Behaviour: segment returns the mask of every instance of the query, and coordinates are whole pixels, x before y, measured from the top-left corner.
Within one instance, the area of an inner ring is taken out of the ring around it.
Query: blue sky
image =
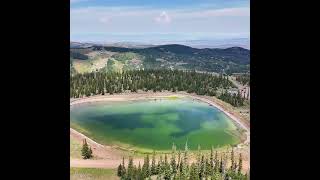
[[[208,39],[206,40],[218,39],[249,38],[250,34],[250,4],[249,0],[139,0],[70,0],[71,6],[70,32],[72,41],[120,42],[122,41],[141,42],[174,41]]]

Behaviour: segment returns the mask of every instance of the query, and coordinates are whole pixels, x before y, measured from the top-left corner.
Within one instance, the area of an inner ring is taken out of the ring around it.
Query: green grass
[[[75,158],[82,158],[81,155],[81,148],[82,148],[80,143],[75,140],[74,139],[70,137],[70,157]]]
[[[85,60],[73,60],[73,68],[74,68],[76,72],[81,73],[85,73],[95,71],[96,69],[100,69],[104,67],[105,67],[106,60],[100,57],[96,57],[91,59]]]
[[[102,180],[109,179],[107,180],[119,179],[116,175],[116,170],[114,169],[110,169],[92,168],[70,168],[70,179],[73,180]]]
[[[128,52],[124,53],[122,53],[116,54],[112,56],[115,60],[122,62],[124,62],[132,60],[133,58],[137,58],[138,56],[136,53]]]

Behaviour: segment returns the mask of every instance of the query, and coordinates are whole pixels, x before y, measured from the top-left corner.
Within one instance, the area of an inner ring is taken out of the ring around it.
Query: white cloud
[[[166,24],[171,22],[171,18],[164,10],[160,15],[155,18],[155,21],[159,23],[163,23]]]
[[[157,32],[158,33],[180,33],[185,32],[195,36],[195,33],[199,32],[201,37],[205,32],[216,37],[221,37],[223,32],[227,38],[227,36],[239,35],[241,33],[250,34],[250,7],[215,9],[164,9],[140,7],[107,7],[97,6],[95,7],[85,7],[71,8],[70,15],[70,22],[71,34],[105,33],[109,34],[114,33],[124,33],[124,34],[141,32],[141,34]],[[76,2],[80,0],[72,0]]]

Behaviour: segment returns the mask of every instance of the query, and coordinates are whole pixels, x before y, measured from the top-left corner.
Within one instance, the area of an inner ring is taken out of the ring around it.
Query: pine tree
[[[157,169],[156,164],[155,160],[156,162],[155,157],[155,151],[153,151],[152,159],[151,170],[151,174],[153,175],[157,174]]]
[[[206,157],[205,166],[205,178],[210,177],[213,173],[213,169],[208,159]]]
[[[173,175],[173,180],[180,180],[181,179],[179,170],[177,173]]]
[[[81,152],[83,159],[88,159],[92,157],[92,151],[90,151],[90,147],[88,145],[86,141],[86,139],[83,140],[83,145],[81,151]]]
[[[235,157],[234,156],[234,151],[232,147],[231,154],[231,169],[234,173],[236,169]]]
[[[181,166],[182,171],[181,174],[181,178],[183,179],[187,179],[188,175],[188,170],[189,172],[188,168],[189,170],[188,163],[188,146],[186,141],[185,147],[183,161],[182,161],[180,166]]]
[[[223,156],[222,154],[220,160],[219,171],[220,173],[224,173],[224,168],[223,163],[224,165],[223,160]]]
[[[210,163],[209,161],[211,169],[212,171],[214,167],[214,159],[213,150],[213,146],[211,147],[210,156]]]
[[[201,149],[200,145],[198,145],[198,149],[197,160],[197,164],[198,168],[200,168],[201,158]]]
[[[138,179],[138,169],[135,164],[133,167],[133,174],[132,179]]]
[[[215,150],[214,164],[214,172],[216,172],[219,170],[218,166],[219,168],[219,163],[217,150],[216,152]]]
[[[93,157],[92,152],[93,154],[91,147],[89,145],[89,149],[88,154],[89,158]]]
[[[180,168],[181,160],[181,152],[179,149],[178,154],[178,159],[177,168],[177,172]]]
[[[160,155],[160,160],[158,161],[157,170],[157,174],[162,174],[163,173],[162,168],[162,155]]]
[[[149,155],[147,155],[144,160],[144,163],[142,169],[144,179],[145,178],[149,177],[150,175],[149,160]]]
[[[218,172],[214,172],[213,177],[212,175],[211,180],[223,180],[223,179],[222,175]]]
[[[197,164],[196,166],[193,162],[190,168],[190,175],[189,180],[200,180],[199,175],[197,169]]]
[[[134,168],[133,163],[133,159],[130,155],[128,164],[127,177],[129,179],[133,179],[134,177]]]
[[[122,163],[122,173],[121,177],[124,177],[125,176],[127,172],[126,171],[124,159],[124,158],[123,156]]]
[[[117,170],[117,176],[120,177],[122,176],[122,165],[120,163]]]
[[[242,155],[240,152],[239,159],[238,170],[238,174],[241,174],[242,168]]]
[[[171,175],[170,168],[169,164],[165,166],[164,177],[165,180],[170,180],[171,179]]]
[[[205,175],[205,163],[204,156],[202,156],[201,159],[200,164],[198,168],[199,168],[199,176],[201,180]]]
[[[136,176],[137,178],[135,179],[139,180],[143,180],[143,177],[141,168],[140,161],[139,163]]]
[[[174,175],[177,171],[176,156],[175,155],[176,151],[176,147],[174,143],[173,142],[172,148],[172,152],[170,164],[171,166],[172,172]]]
[[[169,166],[168,159],[167,158],[167,154],[165,154],[164,166],[166,167]]]
[[[187,141],[185,145],[184,156],[184,164],[187,165],[188,163],[188,148]]]

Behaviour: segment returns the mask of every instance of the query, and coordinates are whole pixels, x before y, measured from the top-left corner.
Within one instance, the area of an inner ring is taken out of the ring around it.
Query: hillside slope
[[[128,69],[132,68],[133,69],[141,68],[148,69],[160,68],[181,69],[215,72],[236,73],[240,73],[249,72],[250,66],[250,50],[239,47],[234,47],[222,49],[215,48],[211,49],[212,48],[199,49],[177,44],[168,44],[170,45],[165,45],[143,48],[131,48],[108,46],[92,45],[94,46],[81,50],[74,48],[69,49],[72,52],[77,53],[77,58],[81,52],[84,55],[89,52],[97,52],[101,53],[110,52],[117,55],[112,56],[113,60],[117,61]],[[134,56],[131,55],[133,52]],[[135,65],[137,63],[140,65]],[[111,68],[104,68],[107,69]]]

